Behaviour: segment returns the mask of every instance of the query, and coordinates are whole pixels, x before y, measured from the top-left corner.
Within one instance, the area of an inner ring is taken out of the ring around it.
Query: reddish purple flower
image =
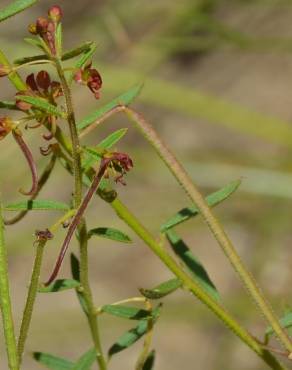
[[[4,139],[12,130],[13,126],[13,124],[12,120],[8,117],[0,117],[0,140]]]
[[[55,81],[51,81],[49,74],[45,71],[41,71],[35,76],[33,73],[27,76],[26,81],[27,86],[28,90],[19,92],[15,96],[21,95],[32,96],[36,96],[41,97],[47,99],[51,103],[56,104],[55,99],[63,95],[63,93],[60,82]],[[16,104],[18,108],[24,111],[28,110],[32,107],[30,104],[16,99]]]
[[[126,185],[125,181],[123,179],[124,175],[133,168],[133,162],[127,153],[113,152],[107,155],[103,158],[101,166],[105,166],[105,177],[109,177],[111,173],[111,171],[114,175],[114,179],[116,183],[120,183],[124,185]]]
[[[92,68],[91,67],[92,63],[90,63],[82,69],[78,69],[74,76],[74,78],[77,83],[87,85],[88,87],[94,95],[96,99],[100,99],[100,90],[102,86],[102,79],[100,74],[96,69]]]

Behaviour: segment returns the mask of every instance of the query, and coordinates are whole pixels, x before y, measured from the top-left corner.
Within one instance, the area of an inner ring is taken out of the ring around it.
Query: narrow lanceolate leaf
[[[20,12],[21,12],[35,4],[38,0],[17,0],[12,2],[4,8],[2,9],[0,9],[0,22],[15,15]]]
[[[150,312],[146,310],[128,306],[120,305],[105,305],[101,307],[101,312],[103,312],[119,317],[132,320],[140,320],[149,317],[150,313]]]
[[[92,57],[95,52],[97,48],[96,44],[92,42],[89,48],[81,57],[77,62],[75,66],[76,70],[77,69],[84,67],[85,64],[92,59]]]
[[[80,264],[78,258],[72,253],[70,257],[71,267],[71,272],[73,279],[79,282],[80,282]],[[75,290],[78,298],[80,305],[86,315],[87,315],[87,311],[88,312],[86,303],[82,293],[77,289]]]
[[[85,147],[84,146],[84,151],[88,154],[86,159],[83,160],[82,165],[83,168],[85,172],[97,161],[101,161],[100,160],[105,150],[107,150],[111,148],[121,140],[122,138],[126,133],[128,129],[124,128],[122,129],[117,130],[109,135],[98,144],[99,145],[93,148]]]
[[[200,262],[192,253],[188,247],[184,242],[173,230],[168,230],[166,235],[175,254],[182,260],[192,275],[194,279],[200,284],[202,288],[216,300],[220,300],[219,294],[215,286],[212,282],[207,272],[203,266]]]
[[[140,320],[137,326],[126,332],[111,346],[108,352],[109,357],[110,357],[115,354],[124,350],[132,345],[137,341],[144,335],[147,333],[148,329],[148,319],[146,318],[141,320]],[[162,306],[157,306],[152,312],[152,319],[154,324],[157,320],[159,316],[160,312],[160,307]]]
[[[110,111],[116,107],[120,105],[128,106],[137,97],[141,91],[144,84],[140,84],[133,87],[125,93],[119,96],[104,106],[95,111],[89,115],[80,122],[77,125],[78,131],[81,131],[88,127],[88,126],[96,121],[102,117],[102,116]]]
[[[72,370],[91,370],[92,366],[96,359],[97,353],[95,348],[93,348],[88,351],[82,356],[80,357],[73,367]]]
[[[37,49],[41,49],[43,51],[47,52],[47,48],[44,45],[44,44],[41,39],[36,37],[34,38],[30,38],[26,37],[28,38],[24,38],[24,41],[33,46],[39,48]]]
[[[72,370],[74,365],[74,363],[65,359],[46,353],[38,352],[34,352],[33,355],[34,359],[44,366],[48,369],[53,370]]]
[[[120,242],[127,243],[132,243],[132,241],[129,236],[119,230],[113,228],[99,227],[100,228],[91,229],[88,233],[88,238],[91,238],[92,236],[96,236],[109,239]]]
[[[9,204],[5,206],[4,205],[4,210],[9,211],[31,210],[54,210],[63,211],[67,211],[71,208],[66,204],[61,202],[49,200],[25,200],[27,201],[22,201]]]
[[[117,130],[112,133],[103,140],[98,144],[98,147],[104,149],[109,149],[111,148],[121,140],[127,132],[128,130],[127,128],[123,128],[118,130]]]
[[[42,286],[37,290],[41,293],[47,293],[58,292],[70,289],[74,289],[80,287],[80,285],[81,285],[79,281],[72,279],[60,279],[53,282],[53,283],[48,286]]]
[[[292,335],[292,311],[289,311],[280,319],[280,323],[282,327],[288,329],[288,332],[291,337]],[[273,329],[270,325],[266,330],[265,335],[268,337],[275,334]]]
[[[62,56],[62,60],[65,61],[78,56],[81,54],[88,52],[92,48],[93,44],[93,42],[87,42],[73,49],[66,51]]]
[[[217,205],[222,202],[235,192],[241,183],[241,179],[230,183],[221,189],[209,195],[205,199],[209,206],[212,207]],[[193,207],[184,208],[177,213],[167,221],[161,226],[161,231],[164,232],[185,221],[189,219],[198,215],[200,210],[195,206],[191,206]]]
[[[13,64],[16,65],[20,65],[32,62],[36,62],[42,60],[48,60],[49,63],[49,61],[48,56],[44,54],[40,55],[38,55],[25,57],[19,58],[15,60],[14,60]]]
[[[175,278],[170,280],[169,280],[151,289],[142,289],[144,288],[139,289],[142,295],[149,299],[160,299],[172,293],[182,286],[182,282],[179,279]]]
[[[143,366],[142,370],[152,370],[154,369],[155,355],[155,350],[152,350],[149,354]]]
[[[17,95],[17,100],[20,100],[30,104],[34,107],[43,111],[47,112],[48,114],[63,118],[67,117],[66,116],[65,112],[60,111],[57,107],[49,103],[47,100],[30,96],[21,95]]]

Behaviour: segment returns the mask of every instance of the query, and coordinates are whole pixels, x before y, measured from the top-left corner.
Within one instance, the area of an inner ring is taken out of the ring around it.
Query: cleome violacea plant
[[[138,95],[142,86],[136,86],[80,121],[76,120],[71,87],[73,83],[89,87],[83,92],[92,95],[93,99],[101,99],[102,77],[93,64],[92,60],[96,47],[92,41],[65,52],[62,41],[62,23],[63,13],[59,5],[50,8],[46,17],[41,16],[27,28],[32,36],[26,40],[38,50],[37,54],[18,59],[11,64],[0,50],[0,77],[9,79],[16,90],[14,100],[1,102],[1,107],[14,113],[0,115],[0,140],[5,140],[10,134],[25,157],[31,176],[31,186],[29,190],[19,189],[21,200],[10,204],[1,204],[0,213],[0,298],[8,365],[11,370],[21,370],[22,359],[33,313],[34,304],[39,293],[51,293],[71,289],[75,291],[87,320],[92,339],[93,346],[75,362],[46,353],[34,352],[34,358],[48,368],[58,370],[71,369],[88,370],[96,366],[101,370],[111,369],[111,357],[126,349],[143,337],[144,344],[135,364],[129,364],[127,369],[150,370],[155,367],[155,352],[152,348],[151,341],[156,322],[161,314],[163,298],[179,289],[189,292],[215,314],[237,337],[263,360],[268,368],[279,370],[287,367],[279,360],[292,361],[292,342],[285,327],[285,317],[279,320],[249,271],[241,260],[229,238],[210,208],[228,198],[240,186],[240,181],[234,181],[205,199],[182,166],[144,117],[128,106]],[[95,235],[105,236],[120,242],[131,240],[126,234],[113,228],[98,228],[87,230],[86,209],[95,195],[103,199],[161,261],[172,274],[172,278],[151,289],[139,289],[139,296],[127,298],[120,302],[97,306],[93,300],[88,271],[88,240]],[[125,134],[126,130],[117,130],[95,146],[82,145],[82,139],[110,117],[123,112],[154,149],[184,190],[189,198],[191,205],[177,213],[162,225],[160,238],[154,237],[118,197],[119,186],[126,185],[125,176],[134,166],[134,161],[129,154],[112,149]],[[198,215],[203,218],[268,325],[267,330],[262,339],[257,338],[243,327],[225,308],[217,290],[207,273],[175,230],[175,226]],[[11,227],[34,210],[59,210],[63,215],[51,225],[42,230],[34,230],[34,242],[35,258],[19,332],[15,333],[9,290],[7,263],[7,252],[4,237],[5,225]],[[40,191],[53,175],[56,161],[60,162],[64,168],[72,177],[72,199],[70,204],[49,200],[38,199]],[[105,353],[98,324],[104,312],[119,318],[137,320],[137,325],[122,335]],[[61,227],[66,227],[66,234],[50,276],[43,283],[40,278],[45,248],[48,242],[54,243],[54,233]],[[26,141],[27,130],[36,130],[42,127],[48,132],[40,137],[36,144],[47,161],[44,171],[39,173],[38,166]],[[79,244],[79,256],[70,255],[72,277],[58,279],[63,262],[69,260],[67,252],[74,234]],[[32,5],[34,0],[15,1],[0,13],[0,20],[4,20]],[[21,67],[40,65],[40,70],[21,78]],[[268,344],[272,334],[276,335],[282,348],[275,348]],[[52,78],[47,70],[47,66],[54,68],[56,77]],[[8,219],[7,214],[12,211],[19,212],[13,217]],[[65,135],[64,120],[69,128],[69,136]],[[64,67],[64,61],[71,61],[71,67]]]

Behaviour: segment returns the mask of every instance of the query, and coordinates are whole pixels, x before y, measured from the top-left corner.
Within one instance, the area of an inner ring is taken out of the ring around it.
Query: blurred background
[[[134,105],[153,125],[182,161],[205,195],[233,180],[242,178],[242,184],[237,192],[215,210],[245,262],[253,272],[280,316],[291,303],[292,264],[291,233],[292,184],[291,162],[292,134],[291,78],[292,74],[292,6],[289,0],[179,0],[127,0],[79,1],[61,0],[57,3],[64,9],[65,48],[69,48],[91,39],[99,45],[93,62],[103,77],[102,99],[96,101],[85,87],[74,86],[74,101],[79,119],[137,83],[145,82],[144,89]],[[156,370],[198,369],[215,370],[259,370],[268,368],[231,333],[197,300],[183,292],[177,292],[166,300],[154,334],[153,346],[157,351]],[[117,217],[109,206],[97,199],[88,211],[90,227],[107,226],[120,228],[133,238],[134,245],[122,245],[98,238],[90,242],[90,271],[96,304],[101,305],[137,295],[139,287],[149,288],[172,276],[164,266]],[[121,151],[128,151],[136,165],[127,178],[127,186],[118,188],[120,197],[154,234],[158,235],[160,225],[178,210],[188,205],[189,201],[152,150],[129,124],[124,116],[118,115],[93,132],[88,143],[97,143],[117,128],[130,127],[127,135],[117,147]],[[69,292],[38,296],[23,366],[30,370],[42,369],[31,358],[31,351],[45,351],[75,360],[91,346],[88,328],[74,293]],[[176,228],[201,261],[218,288],[227,308],[253,333],[260,336],[264,331],[265,325],[202,220],[198,217]],[[34,254],[33,235],[35,229],[44,229],[56,219],[57,213],[30,213],[21,223],[7,228],[12,293],[18,329]],[[44,0],[22,14],[1,24],[0,43],[10,60],[39,52],[21,40],[28,36],[27,25],[46,12],[55,1]],[[30,180],[26,165],[18,149],[9,138],[2,142],[0,159],[1,191],[6,202],[19,199],[18,187],[28,185]],[[42,192],[40,198],[68,201],[72,190],[72,180],[58,164],[56,173]],[[104,315],[101,319],[101,331],[104,348],[108,348],[121,333],[130,327],[128,322]],[[142,341],[113,358],[111,369],[133,369]],[[43,281],[50,273],[65,231],[60,231],[47,247],[42,276]],[[40,157],[38,147],[44,144],[40,129],[25,133],[42,169],[47,160]],[[1,78],[0,99],[13,99],[14,90]],[[5,353],[1,342],[0,368],[5,369]],[[62,268],[62,276],[69,276],[69,257]],[[21,71],[22,76],[40,67]],[[1,0],[2,7],[11,1]],[[74,241],[70,249],[77,251]]]

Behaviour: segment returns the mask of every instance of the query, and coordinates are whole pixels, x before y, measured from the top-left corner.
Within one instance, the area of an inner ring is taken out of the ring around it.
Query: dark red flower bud
[[[36,22],[36,30],[37,34],[42,35],[46,33],[48,28],[49,21],[45,18],[43,17],[39,17]]]
[[[55,5],[51,7],[48,12],[49,17],[55,22],[57,23],[60,22],[61,18],[63,17],[63,13],[61,7],[57,5]]]
[[[3,77],[8,75],[10,71],[10,68],[1,64],[0,65],[0,77]]]
[[[8,117],[0,117],[0,140],[4,139],[11,131],[13,126],[13,124],[12,120]]]
[[[37,74],[36,79],[37,85],[42,89],[46,91],[47,91],[51,84],[51,80],[49,75],[47,71],[42,70]]]
[[[31,73],[31,74],[27,76],[26,81],[26,83],[29,89],[30,88],[32,91],[39,92],[39,90],[37,86],[36,79],[35,81],[34,73]]]

